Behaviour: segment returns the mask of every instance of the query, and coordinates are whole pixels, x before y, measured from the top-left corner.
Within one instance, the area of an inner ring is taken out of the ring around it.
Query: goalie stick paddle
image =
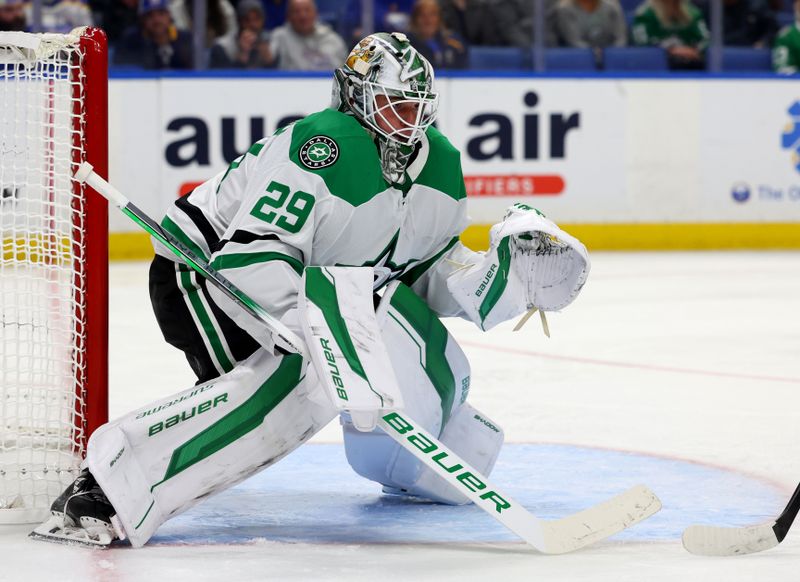
[[[694,525],[687,528],[682,535],[682,541],[686,550],[693,554],[707,556],[721,556],[742,555],[759,552],[775,547],[784,540],[800,509],[800,483],[795,490],[789,502],[778,518],[773,521],[753,526],[735,527],[724,527],[700,525]]]
[[[544,520],[531,514],[519,503],[502,491],[431,435],[422,429],[404,412],[393,410],[379,418],[378,425],[402,446],[473,501],[475,505],[485,511],[542,553],[557,554],[570,552],[604,539],[629,527],[656,513],[662,506],[653,492],[643,485],[636,486],[610,499],[579,512],[557,520]]]
[[[531,514],[521,505],[504,494],[477,471],[471,471],[467,464],[435,438],[418,428],[418,424],[402,411],[390,410],[379,419],[378,424],[389,436],[473,500],[478,506],[541,552],[551,554],[567,553],[604,539],[651,516],[662,508],[658,497],[644,485],[634,487],[609,500],[561,519],[543,520]],[[126,197],[93,171],[91,165],[83,163],[75,173],[75,180],[85,182],[167,247],[252,316],[258,319],[296,352],[308,360],[308,351],[302,340],[234,285],[129,201]],[[440,453],[449,457],[449,465],[444,465]]]

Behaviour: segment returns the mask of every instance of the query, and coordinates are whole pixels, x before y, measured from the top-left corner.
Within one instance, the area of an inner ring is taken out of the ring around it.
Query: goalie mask
[[[383,175],[390,183],[402,183],[408,162],[424,132],[435,121],[439,96],[434,90],[434,75],[432,66],[409,42],[404,33],[376,33],[361,40],[351,52],[343,66],[334,72],[332,107],[353,116],[365,127],[376,135],[379,146]]]

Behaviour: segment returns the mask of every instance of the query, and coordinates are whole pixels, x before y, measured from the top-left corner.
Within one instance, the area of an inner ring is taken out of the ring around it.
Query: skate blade
[[[59,516],[53,516],[32,531],[28,536],[33,539],[76,546],[104,549],[110,546],[114,538],[103,528],[84,528],[65,525],[63,519]]]

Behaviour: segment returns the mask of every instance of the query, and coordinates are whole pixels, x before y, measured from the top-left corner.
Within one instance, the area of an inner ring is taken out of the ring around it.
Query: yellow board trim
[[[610,250],[631,251],[656,250],[767,250],[800,249],[800,223],[717,223],[639,224],[559,224],[562,229],[581,240],[590,251]],[[465,245],[475,250],[488,249],[488,225],[474,225],[467,228],[460,238]]]
[[[0,239],[2,246],[0,250],[0,260],[5,263],[21,263],[43,265],[70,265],[74,260],[72,242],[68,237],[35,233],[13,237],[7,237]]]
[[[765,250],[800,249],[800,223],[695,223],[665,224],[640,223],[636,224],[561,224],[562,228],[583,242],[589,250],[597,251],[604,250],[635,251],[650,250]],[[109,254],[111,260],[147,260],[154,257],[149,235],[145,233],[110,233]],[[488,249],[490,225],[472,225],[462,233],[461,240],[468,247],[475,250]]]
[[[154,252],[150,237],[147,233],[135,232],[128,232],[124,233],[110,233],[109,238],[109,258],[113,261],[140,260],[150,260],[154,257]]]

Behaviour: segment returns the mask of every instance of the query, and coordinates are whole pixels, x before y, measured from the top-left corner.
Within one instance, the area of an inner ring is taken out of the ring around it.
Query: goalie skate
[[[76,545],[105,548],[111,544],[114,539],[125,539],[124,531],[116,517],[114,509],[92,475],[85,469],[78,477],[52,504],[50,518],[31,532],[29,536],[34,539]]]
[[[107,523],[82,517],[80,526],[66,524],[71,521],[62,514],[53,513],[49,519],[34,529],[28,536],[33,539],[80,546],[105,549],[118,537],[114,528],[109,529]]]

